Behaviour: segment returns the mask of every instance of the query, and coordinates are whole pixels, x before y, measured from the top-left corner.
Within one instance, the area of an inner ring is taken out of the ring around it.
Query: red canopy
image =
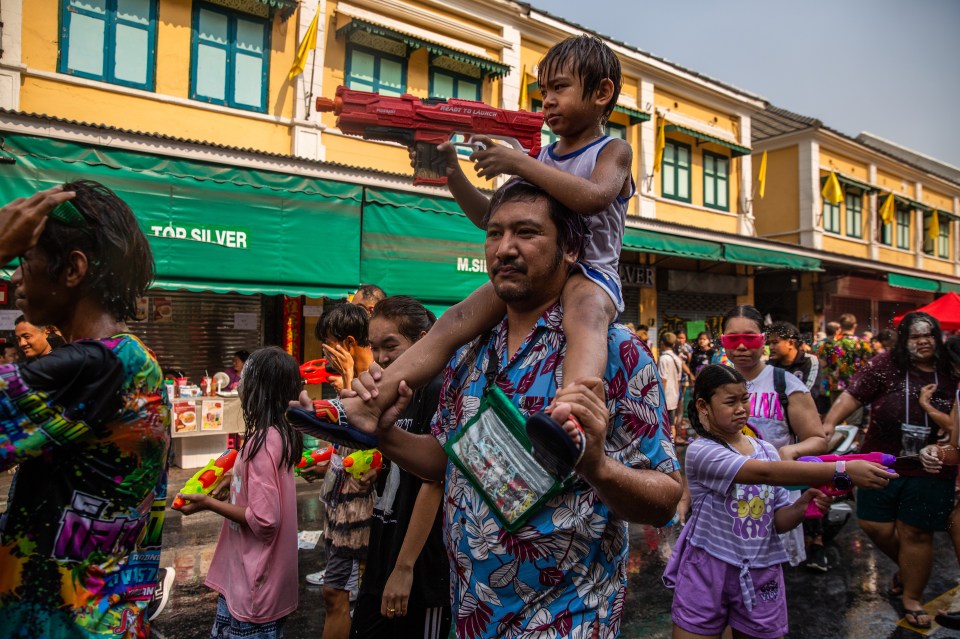
[[[951,291],[929,304],[913,310],[927,313],[938,319],[943,330],[948,330],[953,331],[960,330],[960,294]],[[906,313],[894,318],[894,325],[898,326],[903,317]]]

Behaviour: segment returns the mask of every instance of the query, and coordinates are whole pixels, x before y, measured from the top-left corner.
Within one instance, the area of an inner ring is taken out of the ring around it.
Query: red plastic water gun
[[[209,494],[216,488],[225,473],[229,472],[233,468],[238,453],[237,449],[229,449],[219,457],[211,460],[187,481],[180,493],[185,494]],[[172,504],[173,509],[181,509],[188,501],[177,497]]]
[[[446,157],[435,149],[438,145],[460,135],[467,137],[467,142],[456,144],[478,147],[471,139],[476,135],[481,135],[508,143],[516,149],[536,158],[540,150],[543,116],[539,113],[499,109],[477,101],[435,98],[421,99],[409,94],[404,94],[398,97],[382,96],[378,93],[354,90],[339,85],[334,99],[317,97],[316,108],[319,112],[334,112],[337,116],[337,125],[343,133],[368,139],[397,142],[414,150],[415,184],[446,185]]]
[[[324,358],[304,362],[300,367],[300,372],[303,379],[309,384],[329,383],[329,379],[336,374],[328,372],[326,365],[328,361]]]
[[[330,460],[335,448],[331,445],[324,448],[320,448],[312,450],[305,450],[300,460],[295,467],[295,474],[300,475],[302,471],[312,467],[320,463],[325,462]]]
[[[796,461],[820,463],[834,463],[838,461],[850,461],[859,460],[877,463],[889,468],[896,462],[896,456],[889,454],[877,452],[868,453],[837,455],[832,454],[817,456],[807,456],[799,457]],[[850,493],[853,487],[839,488],[832,482],[817,488],[827,495],[834,497]],[[811,501],[805,514],[805,518],[822,518],[825,514]]]

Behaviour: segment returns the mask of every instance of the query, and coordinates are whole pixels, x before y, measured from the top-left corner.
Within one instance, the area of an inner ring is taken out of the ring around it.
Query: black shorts
[[[900,521],[913,527],[928,531],[945,531],[955,500],[955,478],[919,477],[899,477],[890,481],[884,489],[858,489],[856,494],[857,504],[857,515],[860,520],[885,523]]]

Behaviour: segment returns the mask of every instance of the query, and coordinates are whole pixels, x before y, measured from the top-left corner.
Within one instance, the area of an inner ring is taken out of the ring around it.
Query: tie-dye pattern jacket
[[[150,634],[144,613],[156,584],[166,492],[169,443],[169,414],[163,391],[161,370],[153,353],[134,335],[122,334],[107,339],[77,341],[26,365],[0,365],[0,470],[19,465],[0,526],[0,638],[16,632],[33,637],[145,637]]]

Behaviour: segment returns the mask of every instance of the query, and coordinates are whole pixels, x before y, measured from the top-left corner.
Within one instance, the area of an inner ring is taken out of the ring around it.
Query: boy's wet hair
[[[328,338],[341,342],[352,336],[359,346],[364,347],[369,346],[369,318],[366,311],[360,306],[344,303],[340,303],[324,311],[315,329],[315,335],[318,340],[323,341]]]
[[[784,321],[778,321],[771,324],[766,331],[768,336],[775,336],[781,340],[794,340],[798,347],[801,342],[801,338],[798,328],[791,323]]]
[[[129,206],[106,186],[92,180],[80,180],[63,184],[63,190],[77,194],[70,202],[80,217],[65,222],[55,216],[50,218],[38,242],[38,248],[44,252],[48,260],[48,274],[57,279],[66,267],[70,253],[75,250],[85,253],[88,261],[88,271],[83,281],[84,293],[93,297],[118,321],[136,318],[136,300],[144,295],[155,275],[154,262],[150,246]]]
[[[614,90],[610,100],[602,116],[604,122],[609,118],[617,102],[623,84],[621,64],[619,59],[606,43],[592,35],[583,34],[561,41],[550,48],[538,64],[538,81],[541,85],[569,65],[570,70],[581,80],[584,100],[595,93],[604,79],[610,79],[614,86]]]
[[[516,178],[509,181],[494,193],[490,201],[488,209],[482,221],[482,227],[486,228],[494,212],[506,203],[514,201],[533,202],[540,198],[547,198],[550,217],[557,229],[558,252],[569,251],[580,257],[583,252],[587,230],[586,224],[583,217],[574,213],[568,208],[539,187],[523,180]]]

